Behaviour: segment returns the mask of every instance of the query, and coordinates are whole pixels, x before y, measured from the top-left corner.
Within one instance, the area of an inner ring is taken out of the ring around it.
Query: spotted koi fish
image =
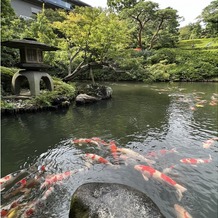
[[[42,189],[46,187],[50,187],[50,186],[62,181],[70,177],[74,172],[72,171],[66,171],[66,172],[58,174],[52,175],[48,175],[45,179],[45,180],[40,187],[40,189]]]
[[[170,150],[162,149],[163,150],[149,152],[146,156],[146,157],[150,157],[151,158],[152,157],[157,158],[157,157],[165,155],[171,153],[178,153],[176,149],[177,148],[174,148]]]
[[[95,140],[91,139],[83,138],[79,138],[81,139],[76,139],[71,141],[73,142],[71,143],[80,145],[85,144],[92,144],[97,146],[100,147],[99,143]]]
[[[98,155],[89,153],[86,153],[85,155],[85,159],[88,159],[92,161],[97,161],[95,162],[109,165],[113,166],[113,164],[109,162],[109,161],[102,157]]]
[[[146,162],[150,165],[155,164],[155,161],[154,160],[150,160],[136,152],[130,149],[124,148],[117,148],[117,152],[118,151],[126,155],[131,158],[142,161]]]
[[[22,215],[22,218],[26,218],[31,217],[36,213],[38,207],[42,207],[45,206],[45,202],[50,195],[54,192],[54,187],[49,187],[48,190],[46,190],[43,194],[42,198],[35,200],[29,203],[26,208]]]
[[[196,158],[198,159],[194,158],[185,158],[180,160],[181,163],[190,164],[196,165],[199,164],[208,163],[212,161],[212,159],[211,155],[209,155],[209,159],[204,159]]]
[[[218,137],[210,139],[209,139],[204,142],[203,143],[203,148],[207,149],[208,148],[209,148],[216,142],[214,141],[218,141]]]
[[[174,208],[177,216],[177,218],[192,218],[192,216],[181,206],[177,204],[174,204]]]
[[[34,178],[33,175],[28,175],[28,176],[24,178],[19,181],[3,195],[3,198],[8,199],[18,194],[23,192],[24,193],[29,193],[30,189],[40,184],[39,177],[35,176]]]
[[[153,178],[159,181],[164,182],[173,187],[176,189],[178,196],[178,198],[179,202],[182,198],[182,193],[186,191],[187,189],[179,184],[175,181],[166,175],[153,168],[149,166],[141,165],[135,165],[134,169],[141,172],[144,179],[147,181],[150,179],[148,178]]]
[[[7,175],[0,179],[1,192],[2,191],[7,187],[5,186],[7,186],[11,184],[17,179],[20,177],[24,176],[27,172],[27,169],[22,169]]]

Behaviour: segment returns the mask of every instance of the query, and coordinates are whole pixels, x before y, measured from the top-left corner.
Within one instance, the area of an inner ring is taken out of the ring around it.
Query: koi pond
[[[3,189],[1,203],[3,208],[11,209],[14,202],[21,206],[12,208],[19,218],[25,212],[27,217],[42,217],[67,218],[69,213],[71,196],[80,185],[90,182],[103,182],[124,184],[132,187],[148,195],[160,209],[164,216],[168,218],[176,217],[175,205],[179,205],[194,218],[216,218],[218,214],[218,171],[218,160],[217,156],[218,148],[218,83],[160,83],[156,84],[130,83],[107,83],[113,90],[112,99],[99,102],[91,105],[79,106],[73,105],[68,109],[50,112],[28,113],[14,116],[2,117],[1,124],[1,177],[22,169],[28,174],[25,181],[32,175],[31,179],[38,180],[31,186],[26,186],[16,191],[17,183]],[[179,184],[184,189],[176,188],[175,184]],[[147,165],[149,170],[142,167],[138,165]],[[129,205],[129,210],[136,205]],[[163,179],[158,179],[158,174]],[[42,204],[36,206],[37,202]]]

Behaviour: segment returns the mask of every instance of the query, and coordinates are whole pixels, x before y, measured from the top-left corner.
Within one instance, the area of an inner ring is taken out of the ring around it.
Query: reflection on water
[[[40,165],[44,164],[48,166],[48,173],[55,174],[84,167],[84,161],[80,156],[86,153],[95,153],[112,161],[113,157],[107,149],[100,149],[95,146],[76,146],[69,142],[73,138],[90,138],[96,136],[106,141],[115,140],[118,146],[129,148],[143,155],[153,154],[165,149],[169,150],[176,149],[177,152],[151,157],[157,162],[153,167],[160,171],[171,166],[175,166],[169,175],[173,179],[187,188],[183,198],[179,204],[184,206],[193,217],[217,218],[217,204],[218,200],[217,187],[218,176],[217,171],[218,164],[217,159],[218,143],[216,139],[207,149],[203,148],[203,143],[210,139],[218,137],[218,115],[216,101],[218,97],[218,84],[214,83],[174,84],[156,84],[152,85],[138,84],[115,83],[110,85],[113,90],[113,99],[88,106],[80,107],[73,106],[66,110],[51,112],[45,112],[34,114],[22,114],[15,117],[2,117],[2,139],[1,143],[2,153],[2,176],[33,164]],[[154,180],[145,181],[139,172],[133,169],[135,162],[130,162],[127,166],[123,160],[119,169],[114,169],[108,166],[97,164],[87,171],[77,173],[55,188],[56,195],[51,195],[45,208],[40,213],[46,214],[50,217],[67,217],[70,203],[70,197],[77,187],[85,182],[96,181],[114,182],[129,185],[149,195],[159,207],[166,217],[175,217],[173,204],[178,203],[175,190]],[[186,158],[197,158],[208,159],[210,154],[212,158],[212,162],[205,164],[200,164],[196,167],[189,164],[182,164],[179,159]],[[34,198],[42,196],[42,193],[35,193]]]

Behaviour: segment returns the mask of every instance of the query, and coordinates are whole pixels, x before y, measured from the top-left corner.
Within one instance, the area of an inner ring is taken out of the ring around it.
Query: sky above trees
[[[188,23],[192,23],[196,22],[196,17],[200,15],[203,9],[207,6],[213,1],[211,0],[186,0],[180,1],[182,0],[154,0],[154,2],[158,3],[160,8],[172,7],[172,8],[177,10],[179,15],[184,17],[184,21],[181,21],[180,24],[181,27],[190,24]],[[85,2],[94,7],[106,7],[107,5],[107,0],[83,0],[81,1]]]

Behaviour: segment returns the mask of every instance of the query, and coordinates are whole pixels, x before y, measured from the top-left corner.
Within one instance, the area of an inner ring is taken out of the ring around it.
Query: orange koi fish
[[[75,172],[72,171],[66,171],[66,172],[58,174],[52,175],[48,175],[45,179],[45,180],[40,187],[40,189],[42,189],[46,187],[50,187],[50,186],[55,184],[68,178]]]
[[[133,158],[134,159],[146,162],[150,165],[155,164],[155,161],[154,160],[150,160],[136,152],[130,149],[124,148],[117,148],[117,152],[118,151],[128,156],[129,157]]]
[[[22,169],[7,175],[0,179],[1,192],[2,191],[5,189],[6,185],[7,186],[11,184],[17,179],[20,177],[24,176],[27,172],[27,169]]]
[[[162,149],[163,150],[149,152],[146,156],[147,157],[152,157],[157,158],[157,157],[165,155],[171,153],[178,153],[176,149],[177,148],[174,148],[170,150]]]
[[[100,147],[99,143],[96,141],[92,139],[82,138],[73,140],[71,141],[73,142],[71,143],[80,145],[85,144],[92,144],[97,146]]]
[[[91,160],[92,161],[96,161],[96,162],[105,164],[113,166],[113,164],[109,162],[109,161],[102,157],[98,155],[94,154],[86,153],[85,156],[85,158]]]
[[[210,101],[209,105],[212,106],[216,106],[217,104],[217,102],[213,100],[211,101]]]
[[[179,197],[178,196],[179,201],[180,201],[183,195],[181,194],[187,190],[187,189],[179,184],[175,181],[166,175],[153,168],[149,166],[141,165],[135,165],[134,169],[135,169],[141,172],[143,177],[147,182],[151,177],[159,181],[164,182],[175,188],[177,192]]]
[[[211,155],[209,155],[209,159],[204,159],[196,158],[198,159],[194,158],[185,158],[180,160],[181,163],[190,164],[196,165],[197,164],[208,163],[212,161],[212,159]]]
[[[178,218],[192,218],[192,216],[181,206],[177,204],[175,204],[174,207],[177,217]]]
[[[116,163],[119,164],[119,158],[117,152],[117,147],[114,141],[110,141],[109,145],[110,144],[109,148],[110,146],[110,150]]]
[[[208,149],[206,148],[210,148],[215,142],[216,141],[218,141],[218,137],[210,139],[206,140],[208,141],[203,142],[203,148]]]

